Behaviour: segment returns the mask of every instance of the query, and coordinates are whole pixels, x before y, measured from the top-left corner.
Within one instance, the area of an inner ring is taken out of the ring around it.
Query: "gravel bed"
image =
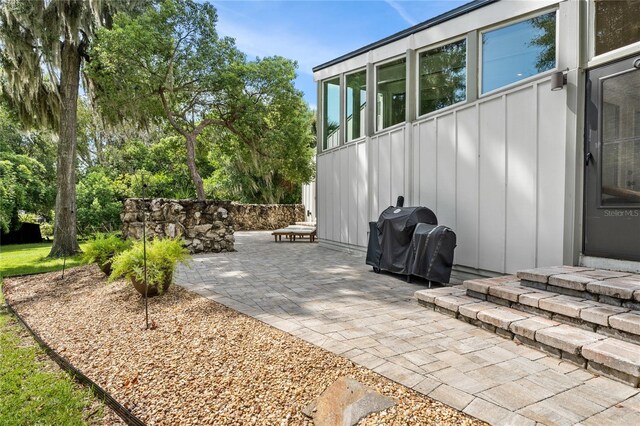
[[[300,411],[340,376],[351,377],[396,400],[396,406],[381,413],[371,415],[359,423],[365,425],[407,425],[440,424],[479,425],[484,423],[389,380],[348,360],[174,285],[164,296],[149,299],[149,308],[154,330],[144,330],[144,302],[131,286],[122,280],[109,284],[96,266],[85,266],[68,270],[61,281],[59,272],[5,280],[5,297],[32,328],[53,348],[149,425],[258,424],[312,424]]]

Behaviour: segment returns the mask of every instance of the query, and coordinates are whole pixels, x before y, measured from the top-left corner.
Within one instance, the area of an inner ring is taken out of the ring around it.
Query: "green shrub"
[[[168,281],[171,284],[177,261],[186,264],[190,258],[188,250],[184,247],[183,242],[180,238],[171,239],[167,238],[165,239],[158,239],[147,242],[146,246],[147,250],[147,284],[149,289],[153,288],[157,290],[158,294],[162,294],[163,290],[163,284]],[[142,241],[136,241],[130,249],[123,252],[116,256],[113,260],[110,281],[120,277],[124,277],[131,281],[136,280],[139,282],[144,282],[144,258],[143,245]]]
[[[97,233],[94,239],[88,242],[84,250],[82,261],[85,263],[96,263],[106,274],[110,273],[110,264],[114,256],[126,250],[132,246],[131,241],[124,241],[114,234],[104,235],[106,234]]]
[[[41,236],[47,240],[49,240],[53,238],[53,226],[51,223],[45,222],[40,224]]]

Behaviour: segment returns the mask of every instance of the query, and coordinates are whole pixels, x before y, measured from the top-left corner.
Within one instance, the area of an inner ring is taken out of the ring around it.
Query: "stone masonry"
[[[249,204],[231,203],[228,209],[233,221],[233,226],[236,231],[273,230],[291,225],[305,220],[305,207],[301,204]]]
[[[304,206],[300,204],[292,205],[271,204],[265,205],[232,203],[228,201],[212,200],[198,201],[194,200],[149,199],[127,199],[124,204],[124,209],[121,217],[123,224],[123,234],[124,238],[142,239],[143,211],[147,211],[147,237],[158,238],[182,236],[190,253],[213,252],[225,252],[234,251],[234,230],[274,230],[304,220]]]
[[[141,239],[143,231],[143,214],[147,211],[147,223],[146,230],[148,238],[158,238],[182,236],[186,242],[186,246],[191,253],[212,252],[223,252],[234,251],[234,230],[229,212],[230,202],[211,200],[200,201],[192,200],[148,199],[127,199],[124,204],[124,210],[121,216],[123,223],[123,236],[126,238]]]

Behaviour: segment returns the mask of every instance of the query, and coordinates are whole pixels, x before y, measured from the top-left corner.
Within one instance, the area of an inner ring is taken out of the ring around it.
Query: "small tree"
[[[234,137],[252,152],[267,156],[268,149],[261,144],[271,139],[280,131],[273,124],[287,118],[275,116],[286,109],[283,102],[289,102],[292,107],[306,111],[306,106],[301,101],[301,94],[293,88],[292,80],[295,76],[295,63],[278,57],[248,62],[244,54],[238,51],[232,39],[218,37],[215,27],[217,15],[213,6],[188,0],[164,0],[156,7],[150,7],[141,16],[116,15],[112,30],[101,30],[93,51],[96,61],[92,61],[90,73],[98,88],[98,102],[105,114],[115,120],[136,119],[141,125],[149,120],[167,120],[175,131],[184,138],[186,149],[186,162],[199,200],[206,196],[202,178],[196,163],[196,145],[198,137],[209,127],[216,126]],[[307,131],[308,125],[296,115],[290,123],[297,123]],[[309,163],[310,155],[303,155],[300,161]],[[288,142],[292,136],[280,133]],[[302,137],[297,143],[308,144]]]

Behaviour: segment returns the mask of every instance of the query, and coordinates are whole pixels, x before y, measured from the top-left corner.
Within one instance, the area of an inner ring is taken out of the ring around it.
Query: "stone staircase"
[[[466,280],[461,286],[416,291],[415,296],[420,304],[496,333],[502,336],[541,350],[560,358],[568,360],[596,373],[622,381],[636,387],[640,386],[640,275],[628,273],[567,266],[524,270],[514,275],[485,279]]]

